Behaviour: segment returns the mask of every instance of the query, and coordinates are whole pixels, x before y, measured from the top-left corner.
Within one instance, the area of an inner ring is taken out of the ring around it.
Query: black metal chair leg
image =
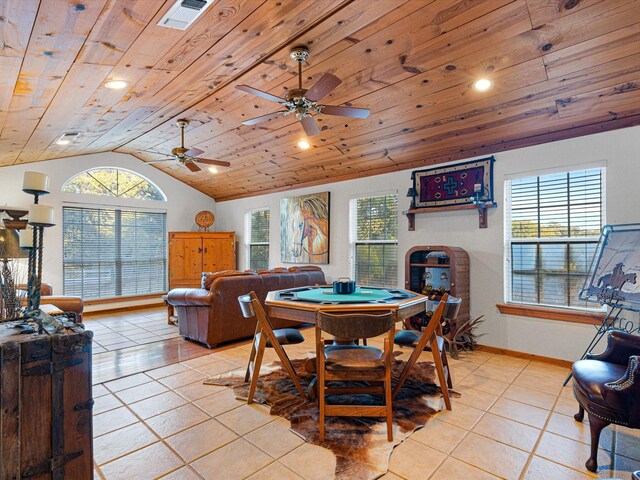
[[[574,415],[574,419],[578,422],[583,422],[584,416],[584,409],[580,404],[579,407],[579,412]]]
[[[589,415],[589,419],[591,435],[591,456],[587,461],[585,465],[587,469],[592,472],[596,472],[598,466],[597,462],[597,458],[600,434],[603,429],[610,424],[610,423],[600,419],[590,414]]]

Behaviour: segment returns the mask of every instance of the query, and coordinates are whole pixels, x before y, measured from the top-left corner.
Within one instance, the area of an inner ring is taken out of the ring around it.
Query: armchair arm
[[[51,304],[59,309],[64,312],[73,312],[78,314],[82,314],[84,306],[83,299],[77,296],[42,296],[41,299],[41,304]]]
[[[168,292],[167,297],[167,302],[174,306],[193,306],[206,307],[212,305],[214,296],[210,291],[205,289],[189,288],[177,288],[179,289],[174,289]]]
[[[636,355],[640,355],[640,336],[635,335],[619,331],[614,331],[609,333],[607,340],[607,347],[604,352],[597,354],[588,354],[586,358],[590,360],[596,360],[626,366],[629,361],[629,357]]]

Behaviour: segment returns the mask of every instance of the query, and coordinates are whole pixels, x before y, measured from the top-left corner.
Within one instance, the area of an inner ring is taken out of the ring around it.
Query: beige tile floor
[[[237,401],[229,388],[201,385],[206,376],[242,367],[248,355],[249,347],[246,343],[195,359],[95,386],[94,446],[96,479],[230,480],[247,478],[253,480],[332,479],[335,461],[331,453],[320,447],[307,444],[289,430],[287,421],[269,414],[266,408]],[[461,397],[453,400],[453,411],[440,412],[422,429],[415,432],[392,452],[389,472],[383,479],[486,480],[498,478],[532,480],[576,480],[596,477],[630,479],[632,471],[640,469],[640,431],[609,427],[602,436],[598,476],[583,469],[589,450],[589,427],[575,422],[576,403],[569,388],[561,388],[567,371],[561,367],[504,356],[475,351],[451,362],[455,386]],[[313,350],[312,331],[306,330],[306,343],[287,348],[291,357],[303,358]],[[275,359],[272,351],[268,350],[267,361]],[[430,353],[423,353],[425,361],[431,358]]]
[[[86,328],[94,333],[92,348],[92,353],[96,354],[161,341],[179,336],[177,325],[167,325],[167,309],[163,307],[115,314],[111,313],[99,314],[89,314],[82,320]]]

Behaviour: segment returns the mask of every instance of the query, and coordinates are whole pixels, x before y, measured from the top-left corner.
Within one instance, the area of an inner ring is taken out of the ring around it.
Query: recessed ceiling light
[[[493,83],[490,79],[482,78],[473,83],[474,88],[479,91],[484,92],[488,90],[493,87]]]
[[[311,145],[310,144],[308,141],[304,140],[300,140],[297,144],[299,148],[304,149],[309,149]]]
[[[104,86],[109,89],[121,89],[126,88],[129,84],[129,82],[122,80],[110,80],[105,83]]]
[[[216,167],[212,166],[210,167],[208,167],[208,169],[210,173],[214,174],[218,173],[218,169]]]

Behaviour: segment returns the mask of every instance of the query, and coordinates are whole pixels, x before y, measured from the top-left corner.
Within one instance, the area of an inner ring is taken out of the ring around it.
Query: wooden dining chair
[[[318,311],[316,325],[316,349],[318,361],[318,392],[320,417],[319,422],[319,432],[320,442],[325,440],[325,416],[351,416],[386,417],[388,442],[393,440],[391,381],[392,349],[394,317],[390,311],[379,314],[334,314]],[[384,402],[383,406],[327,404],[326,399],[327,395],[343,395],[345,394],[383,394]],[[388,333],[384,339],[384,350],[369,346],[355,345],[326,345],[320,332],[326,332],[340,339],[365,339]],[[332,387],[328,384],[333,381],[347,382],[347,386]],[[365,386],[350,385],[349,382],[366,382]]]
[[[285,328],[274,330],[270,321],[256,294],[252,290],[249,294],[238,297],[242,313],[245,318],[255,318],[257,322],[245,378],[245,382],[251,381],[247,401],[248,405],[252,403],[254,396],[264,353],[265,347],[273,348],[301,396],[306,396],[293,366],[282,345],[298,344],[304,342],[304,337],[297,329]]]
[[[434,362],[446,408],[451,411],[451,404],[448,390],[453,387],[446,354],[445,343],[442,334],[442,321],[447,320],[453,325],[459,312],[462,300],[458,298],[444,294],[429,322],[422,332],[407,330],[398,333],[395,337],[394,342],[404,346],[411,345],[415,347],[403,370],[393,392],[394,399],[398,393],[423,350],[429,344],[433,354]]]

